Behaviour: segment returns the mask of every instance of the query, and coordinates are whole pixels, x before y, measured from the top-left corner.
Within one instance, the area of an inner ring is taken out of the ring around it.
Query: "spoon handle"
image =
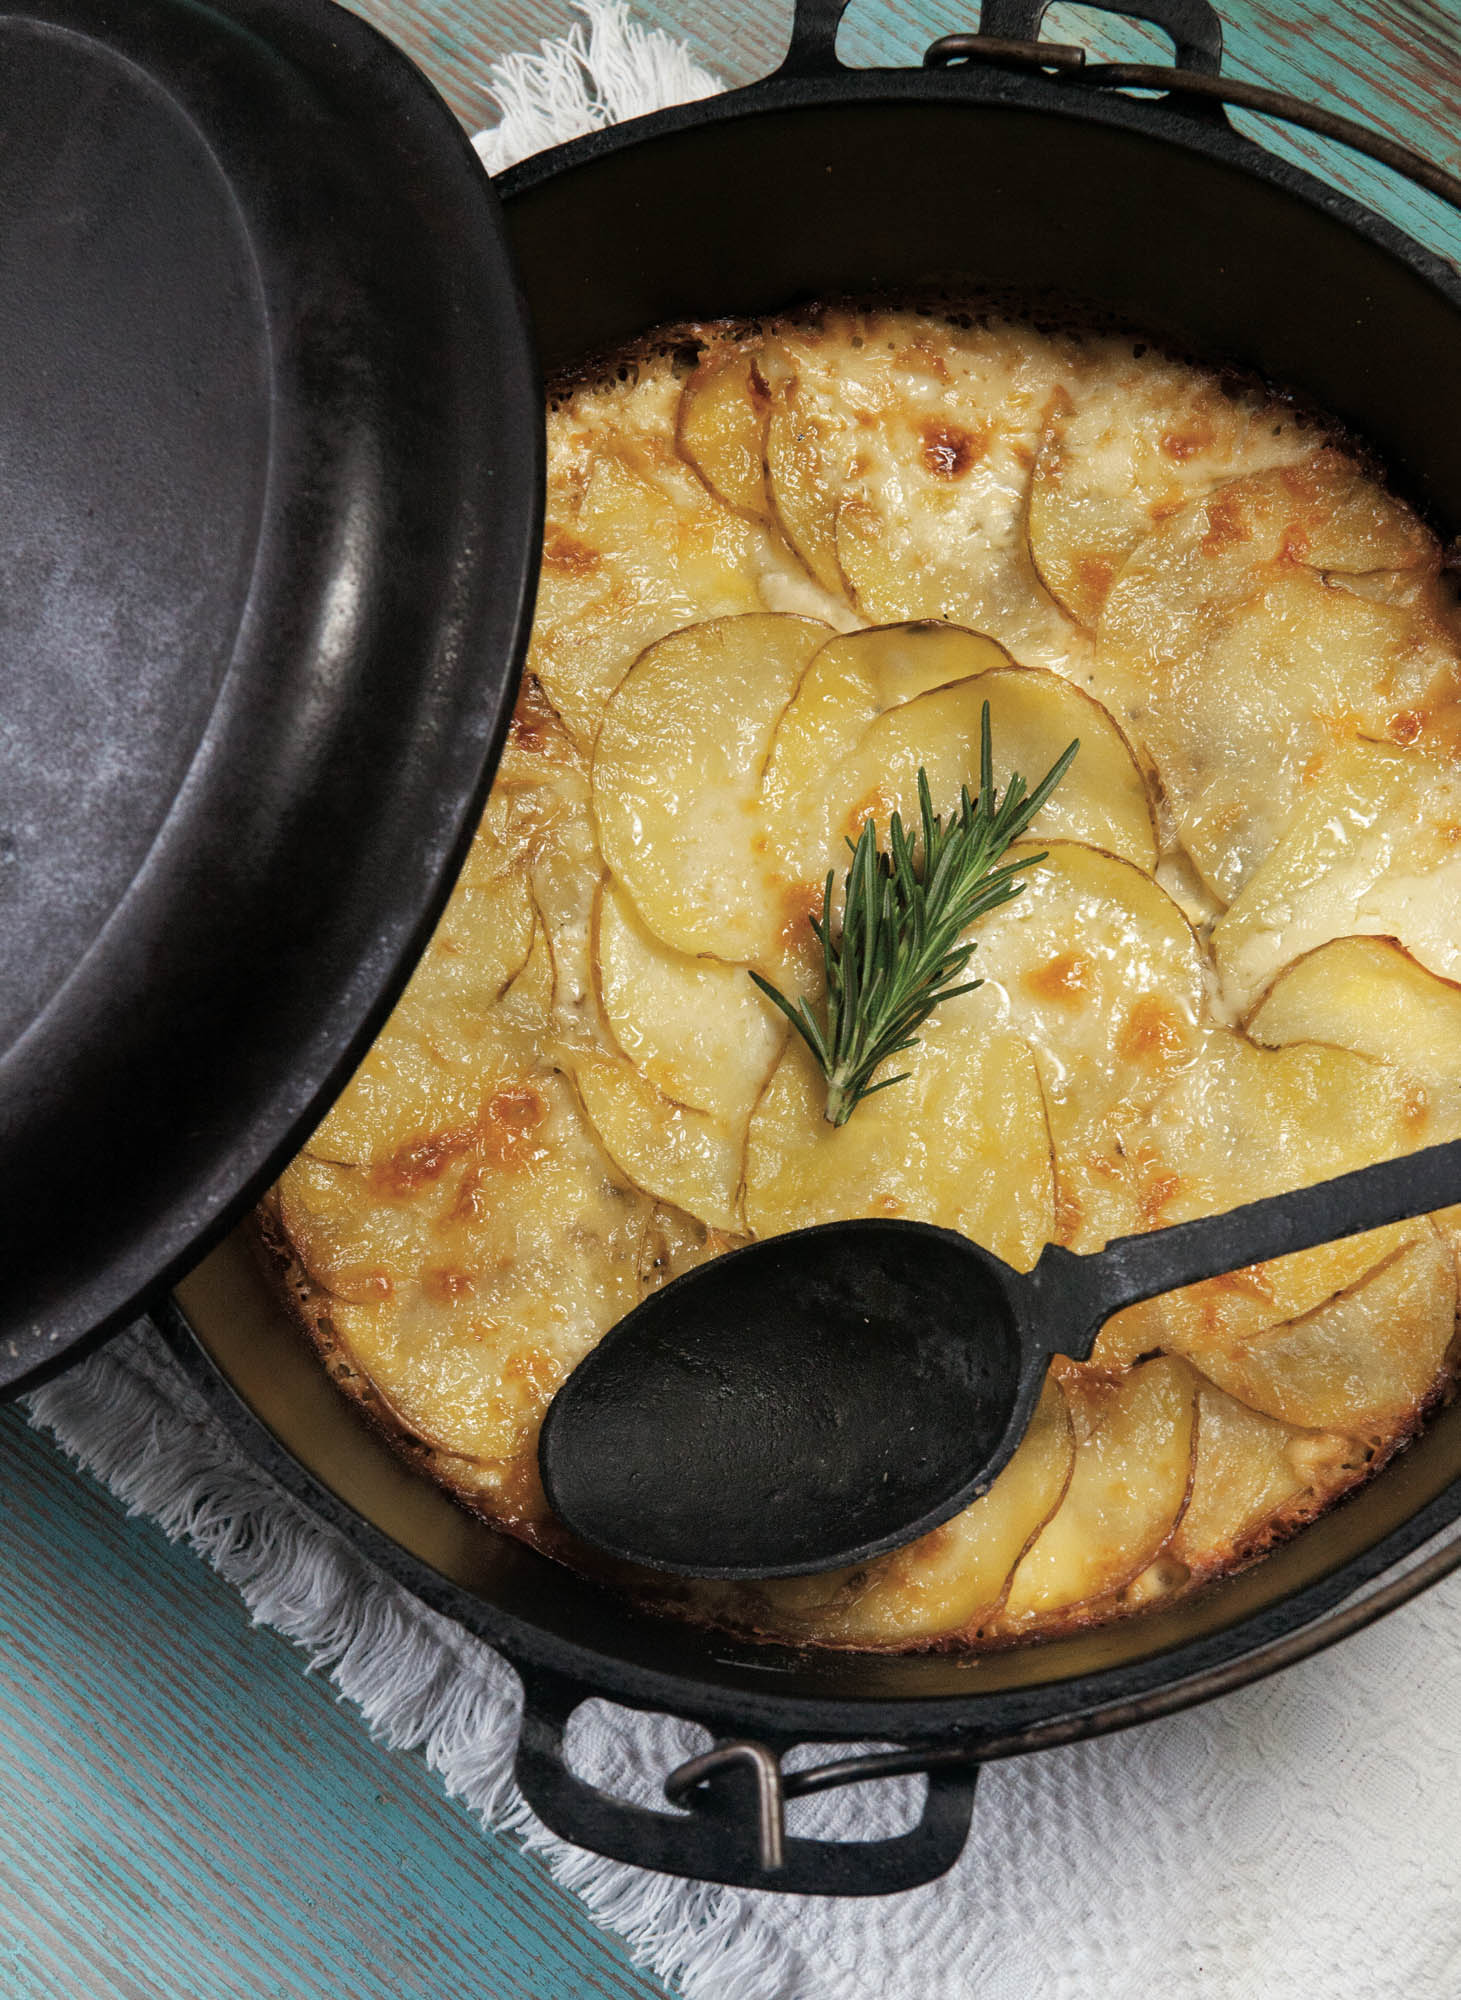
[[[1461,1143],[1458,1139],[1214,1215],[1111,1241],[1101,1251],[1080,1257],[1064,1256],[1059,1274],[1051,1273],[1059,1290],[1080,1300],[1082,1319],[1089,1315],[1091,1341],[1105,1318],[1129,1305],[1249,1265],[1425,1214],[1461,1200]]]

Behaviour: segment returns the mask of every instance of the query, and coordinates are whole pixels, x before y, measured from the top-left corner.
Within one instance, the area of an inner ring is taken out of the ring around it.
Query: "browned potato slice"
[[[1109,593],[1099,626],[1096,689],[1150,753],[1159,769],[1181,842],[1220,901],[1230,901],[1270,851],[1337,745],[1360,735],[1413,742],[1442,725],[1461,688],[1455,620],[1437,576],[1438,552],[1421,525],[1348,461],[1326,450],[1305,462],[1234,481],[1183,511],[1137,546]],[[1383,565],[1411,573],[1411,587],[1388,601],[1345,587],[1345,574]]]
[[[778,524],[789,546],[818,584],[828,592],[841,595],[844,583],[837,565],[835,535],[835,496],[840,484],[827,469],[823,459],[837,447],[837,433],[831,420],[815,409],[796,378],[773,380],[766,432],[765,461],[768,485]]]
[[[971,410],[956,405],[956,413],[942,418],[891,412],[860,436],[855,473],[847,481],[835,515],[835,558],[858,610],[870,620],[943,619],[988,633],[1024,665],[1042,665],[1084,677],[1089,671],[1090,638],[1047,594],[1030,560],[1024,524],[1029,468],[1043,410],[1005,426],[987,405]]]
[[[678,1103],[715,1115],[730,1129],[741,1129],[784,1041],[785,1023],[741,968],[706,958],[692,958],[661,943],[639,920],[632,905],[609,877],[598,893],[595,956],[601,1012],[615,1041],[645,1079]]]
[[[1296,1433],[1292,1426],[1258,1413],[1204,1380],[1198,1387],[1196,1446],[1190,1499],[1171,1543],[1171,1554],[1198,1576],[1227,1564],[1270,1521],[1309,1490],[1309,1481],[1291,1449]]]
[[[493,1085],[523,1060],[521,1037],[506,1032],[496,1005],[527,963],[536,930],[533,903],[522,871],[486,871],[475,853],[468,863],[426,953],[391,1016],[347,1086],[308,1143],[316,1157],[361,1166],[387,1156],[414,1137],[472,1122]]]
[[[866,729],[887,711],[928,692],[1009,664],[1008,655],[988,637],[934,621],[871,628],[830,638],[814,656],[775,730],[762,791],[769,810],[779,815],[794,813],[800,800],[816,794],[830,769],[855,750]]]
[[[1461,783],[1453,769],[1423,756],[1363,742],[1338,752],[1297,810],[1282,838],[1214,929],[1212,943],[1227,998],[1236,1009],[1249,1007],[1283,968],[1336,937],[1366,934],[1393,937],[1434,973],[1461,979]]]
[[[674,1102],[656,1089],[624,1058],[565,1047],[560,1053],[575,1082],[588,1120],[608,1156],[638,1189],[672,1203],[713,1229],[735,1233],[740,1227],[737,1199],[742,1160],[742,1135],[712,1115]]]
[[[1274,1329],[1237,1348],[1195,1350],[1191,1358],[1200,1371],[1248,1406],[1293,1425],[1361,1434],[1392,1431],[1413,1419],[1436,1383],[1456,1324],[1456,1273],[1453,1258],[1434,1225],[1410,1225],[1408,1241],[1367,1277],[1298,1320]]]
[[[1391,938],[1339,938],[1308,953],[1280,974],[1251,1013],[1246,1030],[1259,1043],[1277,1047],[1301,1039],[1333,1043],[1390,1063],[1412,1080],[1428,1107],[1428,1143],[1461,1135],[1461,988],[1420,965]],[[1451,1208],[1434,1216],[1444,1235],[1461,1256],[1461,1208]]]
[[[1117,1107],[1082,1159],[1080,1248],[1090,1248],[1110,1238],[1229,1208],[1413,1150],[1432,1138],[1428,1107],[1417,1099],[1413,1084],[1390,1066],[1340,1048],[1304,1042],[1277,1050],[1256,1047],[1242,1036],[1213,1027],[1196,1059],[1180,1070],[1152,1106],[1133,1110]]]
[[[403,1421],[422,1438],[473,1459],[499,1459],[528,1448],[553,1388],[638,1297],[638,1262],[650,1203],[626,1184],[597,1146],[566,1080],[539,1070],[503,1083],[470,1132],[439,1134],[366,1171],[302,1157],[287,1170],[278,1188],[282,1220],[302,1265],[326,1294],[331,1325]]]
[[[1029,1268],[1054,1229],[1049,1135],[1039,1083],[1031,1053],[1017,1037],[989,1030],[977,993],[949,1001],[923,1029],[920,1044],[897,1059],[909,1078],[864,1100],[841,1129],[825,1121],[825,1082],[799,1038],[791,1038],[752,1115],[747,1136],[744,1201],[746,1225],[758,1238],[825,1221],[863,1215],[910,1217],[962,1231],[1019,1268]]]
[[[1328,1042],[1393,1063],[1426,1085],[1438,1115],[1461,1107],[1461,986],[1424,968],[1391,938],[1341,937],[1310,951],[1278,975],[1247,1018],[1246,1031],[1256,1042],[1275,1047],[1301,1040]]]
[[[1219,377],[1117,340],[1096,343],[1069,394],[1058,394],[1046,424],[1031,484],[1028,523],[1031,555],[1041,580],[1072,617],[1093,629],[1116,573],[1137,543],[1174,513],[1227,480],[1311,455],[1315,440],[1280,402],[1255,392],[1236,394]]]
[[[824,589],[849,588],[863,616],[880,623],[921,618],[947,619],[987,632],[1028,663],[1064,665],[1087,650],[1078,630],[1044,593],[1028,560],[1023,517],[1030,472],[1050,396],[1079,363],[1079,348],[1016,325],[954,327],[920,314],[873,312],[830,316],[817,329],[785,328],[759,361],[771,394],[767,463],[773,502],[789,542]]]
[[[1052,1377],[1046,1384],[1023,1441],[988,1493],[954,1518],[912,1544],[855,1571],[763,1585],[775,1628],[795,1637],[848,1646],[895,1646],[964,1634],[998,1608],[1015,1565],[1055,1511],[1066,1490],[1074,1455],[1070,1418],[1060,1384]]]
[[[1397,1067],[1418,1083],[1417,1116],[1425,1093],[1427,1143],[1454,1135],[1461,1112],[1461,1059],[1451,1037],[1461,1032],[1461,992],[1427,972],[1387,939],[1339,939],[1307,955],[1279,977],[1249,1018],[1246,1031],[1256,1042],[1274,1049],[1292,1043],[1329,1043]],[[1232,1349],[1271,1327],[1302,1317],[1359,1282],[1406,1241],[1412,1226],[1398,1224],[1217,1278],[1131,1309],[1107,1323],[1098,1345],[1097,1358],[1115,1365],[1153,1347],[1191,1353],[1206,1348]]]
[[[1311,1311],[1363,1279],[1408,1239],[1412,1226],[1401,1223],[1237,1270],[1129,1308],[1105,1323],[1092,1358],[1100,1365],[1119,1367],[1154,1349],[1190,1355],[1216,1347],[1231,1348]]]
[[[974,999],[1033,1048],[1042,1079],[1054,1146],[1062,1239],[1092,1249],[1109,1235],[1104,1212],[1111,1121],[1149,1105],[1203,1046],[1204,962],[1190,924],[1165,892],[1128,862],[1075,843],[1051,843],[1044,862],[1031,868],[1020,896],[979,921],[974,933],[979,943],[970,970],[986,982]],[[1040,850],[1017,846],[1012,856]],[[1117,1184],[1125,1161],[1115,1160]]]
[[[1002,792],[1017,771],[1032,788],[1074,740],[1081,746],[1073,764],[1030,830],[1030,841],[1077,841],[1108,849],[1148,871],[1156,864],[1156,843],[1146,786],[1129,745],[1104,708],[1059,676],[1042,670],[1007,666],[928,692],[879,716],[864,732],[855,750],[803,793],[805,838],[815,838],[812,876],[833,865],[868,817],[885,827],[895,809],[908,829],[919,824],[917,772],[925,768],[935,809],[946,816],[957,811],[962,787],[978,791],[983,708],[989,707],[996,784]]]
[[[606,701],[643,649],[661,636],[697,619],[758,610],[757,576],[766,530],[718,502],[689,467],[677,462],[678,478],[661,466],[651,473],[625,449],[605,448],[593,459],[580,497],[572,487],[550,495],[536,614],[528,663],[563,722],[580,744],[591,744]]]
[[[1114,1384],[1075,1370],[1064,1381],[1076,1440],[1071,1478],[1058,1508],[1014,1572],[1003,1611],[1014,1626],[1034,1617],[1069,1612],[1088,1601],[1109,1596],[1144,1570],[1168,1541],[1186,1503],[1192,1469],[1195,1426],[1195,1381],[1191,1370],[1178,1361],[1160,1357],[1139,1365]]]
[[[771,513],[764,466],[769,398],[751,348],[713,345],[684,384],[677,415],[676,438],[681,453],[701,475],[712,494],[730,506],[764,518]]]
[[[769,498],[785,540],[817,584],[838,597],[845,589],[836,558],[835,531],[837,504],[856,450],[856,433],[895,393],[883,330],[906,327],[910,322],[898,315],[829,314],[814,326],[786,326],[762,347],[756,362],[770,398],[764,449]]]
[[[593,764],[593,802],[604,856],[645,923],[663,942],[691,955],[708,954],[733,962],[781,962],[779,941],[787,922],[783,882],[767,849],[759,801],[764,766],[776,723],[828,628],[812,620],[772,614],[710,620],[671,634],[643,653],[606,708]]]

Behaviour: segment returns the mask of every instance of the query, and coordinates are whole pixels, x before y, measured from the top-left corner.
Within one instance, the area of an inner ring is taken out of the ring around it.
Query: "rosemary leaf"
[[[976,946],[960,939],[971,923],[1021,893],[1020,871],[1045,858],[1043,854],[1000,862],[1010,845],[1021,837],[1059,784],[1080,746],[1074,741],[1032,790],[1015,774],[1001,799],[994,784],[989,706],[982,712],[979,790],[972,799],[967,786],[947,824],[933,810],[926,772],[918,770],[919,829],[911,840],[896,811],[890,821],[888,851],[879,850],[874,821],[864,823],[843,880],[841,929],[833,933],[834,870],[826,878],[821,916],[809,919],[823,954],[825,1026],[819,1024],[805,997],[792,1001],[756,972],[749,974],[761,991],[782,1011],[813,1054],[827,1081],[826,1119],[840,1127],[863,1098],[906,1079],[907,1071],[874,1081],[876,1071],[891,1057],[918,1044],[915,1031],[939,1005],[983,983],[961,979]]]

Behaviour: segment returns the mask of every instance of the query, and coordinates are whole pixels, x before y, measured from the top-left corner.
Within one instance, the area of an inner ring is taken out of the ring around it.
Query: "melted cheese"
[[[843,1215],[907,1215],[963,1229],[1023,1268],[1053,1239],[1083,1247],[1309,1181],[1461,1130],[1461,785],[1454,759],[1461,654],[1434,543],[1405,508],[1273,399],[1115,340],[1051,336],[997,321],[844,311],[707,342],[701,365],[643,360],[552,405],[542,590],[524,687],[487,813],[440,929],[384,1033],[276,1192],[273,1206],[336,1367],[471,1505],[512,1526],[543,1527],[535,1436],[555,1385],[644,1292],[744,1239]],[[1455,1216],[1395,1227],[1189,1288],[1113,1319],[1088,1367],[1058,1363],[1027,1441],[988,1496],[927,1538],[848,1574],[665,1594],[697,1615],[818,1645],[1003,1644],[1120,1614],[1224,1569],[1321,1507],[1405,1436],[1443,1377],[1455,1316]],[[815,997],[821,972],[808,924],[844,834],[909,807],[920,764],[947,810],[977,777],[978,717],[990,700],[998,770],[1034,778],[1073,735],[1083,750],[1036,832],[1026,890],[970,934],[982,987],[946,1002],[903,1060],[909,1077],[829,1128],[816,1069],[747,972]]]

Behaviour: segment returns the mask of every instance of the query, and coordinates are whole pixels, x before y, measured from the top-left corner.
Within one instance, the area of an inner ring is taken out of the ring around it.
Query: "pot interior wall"
[[[1073,301],[1195,353],[1257,371],[1331,410],[1380,451],[1402,487],[1449,532],[1461,523],[1461,398],[1438,392],[1461,338],[1461,314],[1435,284],[1335,218],[1254,177],[1141,134],[1003,105],[881,102],[720,118],[534,180],[532,167],[507,183],[509,225],[548,373],[569,367],[667,321],[764,312],[822,295],[936,287],[1012,294],[1035,304]],[[234,1237],[180,1289],[180,1302],[201,1345],[265,1425],[330,1492],[419,1561],[466,1590],[489,1633],[497,1611],[615,1660],[735,1693],[876,1701],[1009,1694],[1147,1660],[1255,1617],[1373,1549],[1461,1476],[1461,1404],[1441,1412],[1418,1443],[1371,1485],[1256,1568],[1171,1611],[1061,1642],[977,1661],[803,1653],[734,1642],[642,1614],[473,1519],[401,1465],[334,1389],[271,1300],[244,1244]]]
[[[1401,488],[1449,534],[1461,527],[1461,400],[1449,392],[1461,315],[1431,282],[1340,220],[1255,175],[1140,132],[998,104],[871,102],[741,116],[659,137],[555,174],[539,185],[506,183],[509,235],[532,309],[544,369],[551,374],[666,321],[762,313],[816,297],[932,287],[1000,293],[1057,311],[1073,303],[1169,341],[1180,350],[1254,371],[1331,411],[1382,455]],[[1234,139],[1230,144],[1260,162],[1268,157]]]

